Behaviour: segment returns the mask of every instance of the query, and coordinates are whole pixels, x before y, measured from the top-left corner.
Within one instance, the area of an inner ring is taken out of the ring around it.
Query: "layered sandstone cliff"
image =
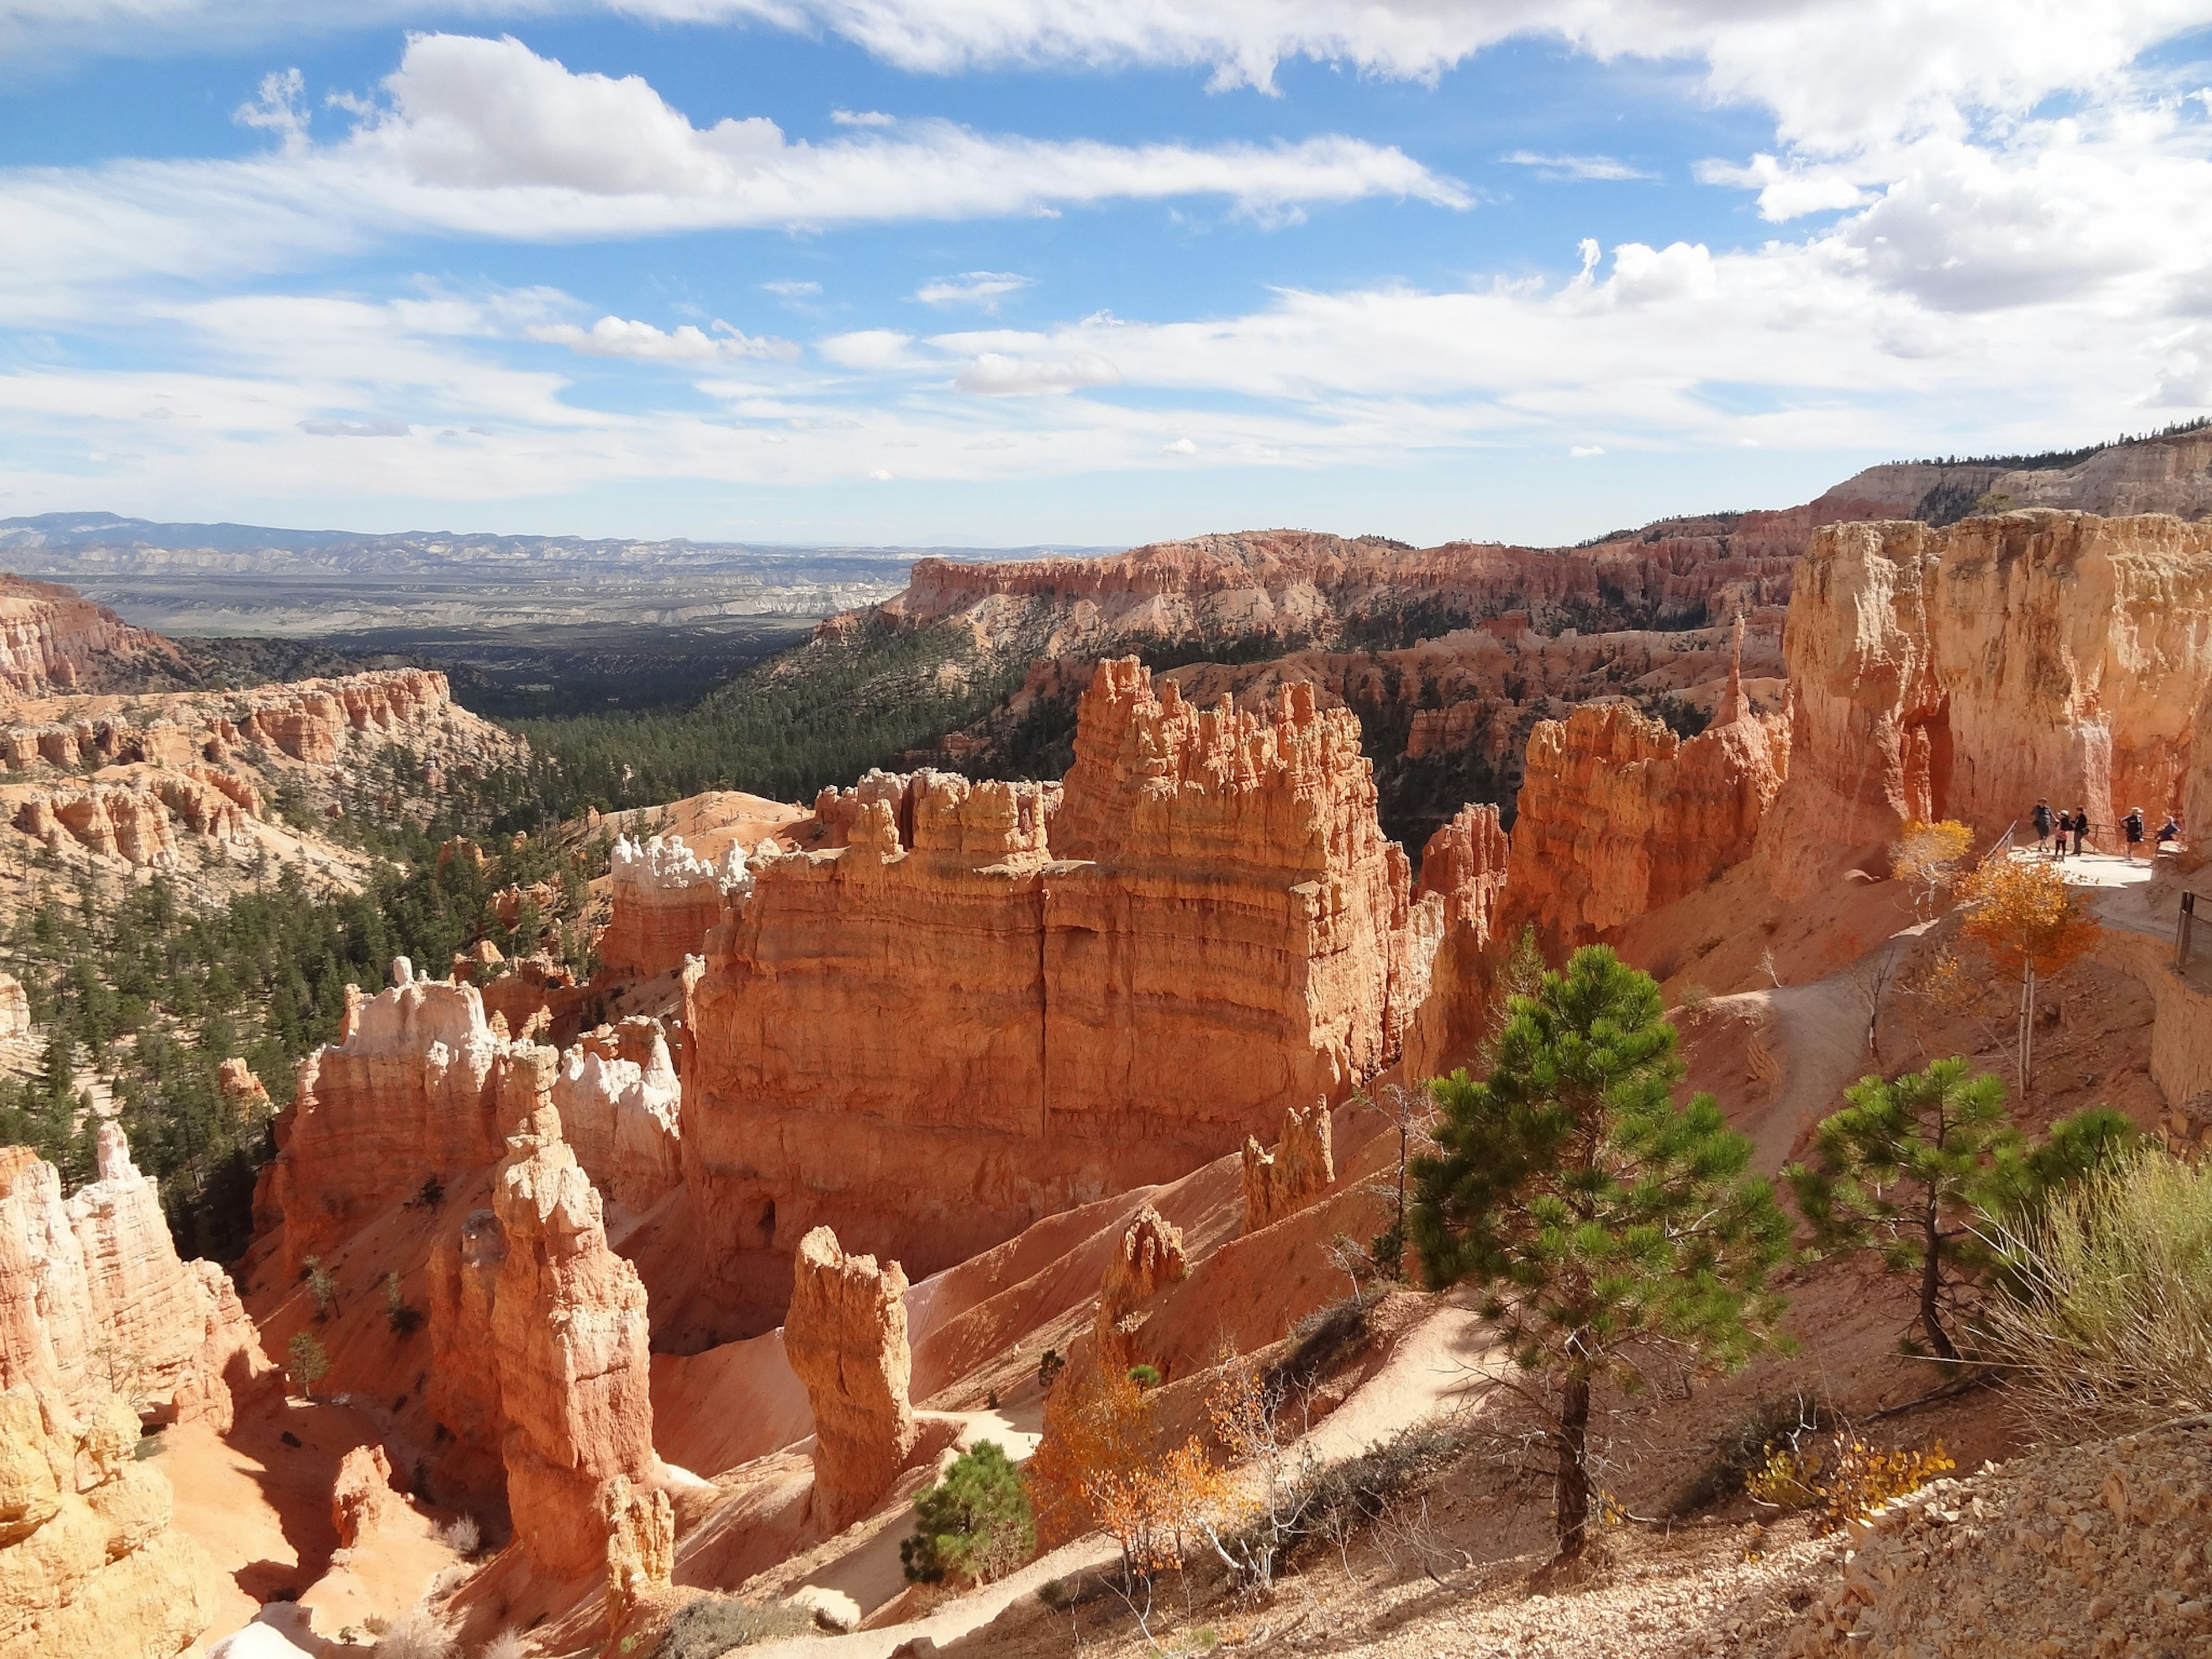
[[[6,1149],[0,1177],[0,1388],[34,1387],[65,1410],[118,1391],[161,1419],[208,1420],[220,1431],[232,1425],[234,1395],[251,1399],[273,1383],[273,1369],[229,1279],[214,1263],[179,1260],[154,1182],[134,1168],[120,1127],[106,1121],[99,1127],[97,1178],[64,1200],[58,1170],[22,1148]]]
[[[1442,930],[1442,901],[1414,902],[1404,854],[1381,836],[1355,719],[1290,687],[1266,714],[1192,708],[1133,663],[1102,665],[1082,705],[1075,764],[1062,787],[985,783],[924,772],[854,794],[847,845],[757,862],[753,887],[710,938],[708,968],[686,1010],[699,1058],[686,1083],[683,1167],[716,1275],[705,1295],[738,1324],[765,1325],[781,1313],[797,1239],[826,1223],[851,1245],[932,1272],[1010,1236],[1038,1216],[1133,1184],[1170,1178],[1276,1127],[1286,1103],[1342,1097],[1395,1057]]]
[[[693,855],[680,836],[653,836],[642,845],[625,836],[617,838],[610,862],[612,914],[598,945],[601,961],[613,975],[641,980],[681,967],[685,956],[701,952],[707,932],[719,921],[726,902],[750,886],[745,854],[733,845],[715,862]]]
[[[281,1254],[288,1271],[373,1220],[401,1208],[432,1179],[442,1186],[489,1170],[507,1155],[506,1135],[540,1105],[555,1103],[577,1127],[567,1144],[595,1187],[624,1204],[643,1208],[670,1188],[680,1170],[680,1091],[663,1029],[653,1020],[634,1020],[588,1035],[562,1055],[488,1018],[484,994],[471,983],[417,977],[405,957],[394,962],[392,987],[369,997],[350,990],[341,1038],[301,1062],[298,1099],[279,1131],[279,1151],[256,1206],[282,1225]]]
[[[1762,845],[1771,879],[1784,894],[1800,892],[1850,863],[1875,867],[1905,821],[1957,817],[1994,837],[2047,797],[2056,808],[2086,805],[2106,845],[2120,816],[2136,805],[2153,816],[2184,803],[2196,715],[2212,683],[2212,530],[2163,516],[2109,520],[2082,514],[2035,512],[1967,520],[1946,530],[1894,522],[1825,530],[1802,566],[1786,640],[1796,708],[1790,779],[1776,802]]]
[[[54,690],[91,690],[112,683],[153,678],[177,681],[189,673],[174,645],[160,636],[124,623],[112,610],[84,599],[70,588],[10,574],[0,576],[0,697],[36,696]]]
[[[139,1429],[136,1414],[121,1397],[101,1391],[83,1397],[74,1413],[55,1394],[20,1382],[0,1392],[0,1659],[58,1659],[58,1656],[112,1656],[114,1659],[170,1659],[199,1636],[212,1617],[206,1586],[215,1571],[196,1544],[171,1527],[174,1498],[168,1481],[155,1466],[135,1460]]]
[[[908,1280],[896,1261],[879,1267],[875,1257],[845,1254],[830,1227],[817,1227],[805,1236],[796,1254],[794,1285],[784,1329],[784,1354],[806,1389],[814,1424],[812,1516],[826,1531],[837,1532],[865,1514],[884,1495],[915,1448],[916,1429],[908,1396],[911,1367],[905,1304]]]
[[[1592,704],[1578,709],[1565,722],[1543,722],[1531,733],[1504,908],[1508,927],[1533,923],[1546,939],[1563,946],[1578,945],[1695,890],[1748,856],[1790,765],[1789,717],[1753,715],[1737,694],[1724,701],[1720,719],[1687,741],[1626,704]]]

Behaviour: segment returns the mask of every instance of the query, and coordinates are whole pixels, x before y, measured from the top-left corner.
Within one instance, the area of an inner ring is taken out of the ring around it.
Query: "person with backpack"
[[[2170,811],[2164,823],[2156,833],[2154,853],[2164,851],[2168,844],[2178,841],[2181,831],[2176,816]]]
[[[2138,848],[2143,843],[2145,837],[2145,823],[2142,808],[2137,806],[2131,809],[2121,823],[2128,848],[2127,855],[2130,864],[2135,860]]]
[[[2082,854],[2084,841],[2089,826],[2088,814],[2086,806],[2077,806],[2074,814],[2072,830],[2074,856],[2078,858]]]
[[[2053,815],[2048,802],[2045,799],[2038,800],[2032,815],[2032,822],[2036,834],[2038,851],[2044,851],[2053,832]]]
[[[2071,814],[2063,809],[2057,814],[2053,839],[2052,857],[2063,860],[2066,855],[2068,839],[2073,830],[2073,818]]]

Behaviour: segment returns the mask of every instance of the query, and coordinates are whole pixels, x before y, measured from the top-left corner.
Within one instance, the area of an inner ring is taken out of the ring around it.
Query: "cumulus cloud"
[[[772,337],[750,337],[717,319],[711,333],[689,324],[667,332],[650,324],[608,315],[602,318],[587,331],[571,324],[539,325],[526,331],[532,339],[566,345],[586,355],[675,362],[698,362],[732,357],[765,358],[787,362],[797,359],[800,350],[793,343]]]
[[[1605,155],[1548,155],[1518,149],[1500,158],[1508,164],[1534,168],[1541,178],[1553,180],[1603,181],[1650,179],[1657,175]]]
[[[995,313],[999,300],[1008,295],[1035,285],[1032,278],[1013,273],[975,271],[955,277],[940,278],[925,284],[912,296],[918,301],[935,306],[974,305]]]
[[[895,331],[878,329],[851,331],[821,340],[817,349],[823,357],[838,366],[858,370],[887,370],[917,366],[919,361],[911,354],[912,337]]]

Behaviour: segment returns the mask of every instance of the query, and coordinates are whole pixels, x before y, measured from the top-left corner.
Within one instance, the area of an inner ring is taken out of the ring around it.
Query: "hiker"
[[[2053,832],[2053,815],[2046,798],[2038,801],[2032,815],[2032,822],[2036,833],[2038,851],[2044,850]]]
[[[2077,858],[2082,855],[2084,840],[2089,826],[2089,820],[2086,806],[2077,806],[2074,815],[2072,832],[2073,839],[2073,854]]]
[[[2057,814],[2053,842],[2053,856],[2062,861],[2066,855],[2068,840],[2074,829],[2074,821],[2071,814],[2063,809]]]
[[[2137,806],[2131,809],[2121,823],[2128,848],[2127,857],[2131,864],[2136,857],[2137,848],[2143,843],[2145,836],[2145,823],[2142,808]]]
[[[2154,854],[2166,849],[2167,843],[2178,841],[2180,830],[2176,816],[2170,811],[2164,823],[2156,832]]]

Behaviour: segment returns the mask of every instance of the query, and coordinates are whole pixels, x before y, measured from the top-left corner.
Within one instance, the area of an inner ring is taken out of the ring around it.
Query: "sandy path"
[[[1767,1175],[1780,1170],[1800,1133],[1840,1106],[1844,1089],[1875,1066],[1865,1045],[1866,1011],[1848,976],[1840,974],[1806,985],[1780,988],[1766,994],[1777,1023],[1784,1079],[1780,1094],[1753,1128],[1754,1169]]]

